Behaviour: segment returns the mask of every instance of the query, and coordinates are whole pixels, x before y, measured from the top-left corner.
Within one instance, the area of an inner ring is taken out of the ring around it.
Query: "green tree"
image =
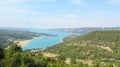
[[[6,51],[6,56],[7,58],[11,57],[16,53],[18,52],[19,53],[23,52],[22,51],[22,50],[21,46],[19,46],[15,43],[11,45]]]
[[[65,61],[66,59],[66,57],[61,55],[62,56],[57,56],[57,60],[61,60]]]
[[[3,59],[4,57],[4,50],[1,46],[0,48],[0,59]]]
[[[4,67],[5,66],[4,61],[4,50],[1,46],[0,49],[0,67]]]
[[[71,58],[70,63],[72,64],[76,64],[76,59],[75,58]]]
[[[106,67],[113,67],[113,64],[107,64]]]
[[[96,59],[98,60],[94,60],[92,64],[93,64],[93,67],[102,67],[102,63],[101,65],[100,60]]]
[[[12,44],[7,50],[6,48],[6,52],[5,56],[6,54],[5,59],[5,65],[8,67],[16,67],[21,65],[21,56],[22,48],[16,44]]]

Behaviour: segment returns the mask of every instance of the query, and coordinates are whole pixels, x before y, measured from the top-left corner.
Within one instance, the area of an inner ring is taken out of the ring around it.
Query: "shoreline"
[[[14,44],[15,43],[19,44],[17,45],[23,47],[27,45],[28,43],[34,39],[39,38],[43,38],[43,36],[39,36],[41,37],[33,37],[32,39],[24,40],[15,40]]]

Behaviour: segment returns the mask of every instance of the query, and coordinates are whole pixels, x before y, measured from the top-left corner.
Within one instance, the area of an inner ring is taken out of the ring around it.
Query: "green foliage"
[[[19,30],[10,30],[0,29],[0,46],[4,47],[4,48],[10,45],[15,41],[13,40],[25,40],[32,39],[34,37],[38,37],[44,35],[49,35],[49,34],[35,33],[27,31]]]
[[[3,59],[4,57],[4,50],[1,46],[0,48],[0,59]]]
[[[4,66],[4,60],[3,60],[5,55],[4,50],[1,46],[0,48],[0,67]]]
[[[45,51],[51,52],[59,54],[60,55],[54,58],[43,57],[40,53],[32,53],[29,51],[23,51],[20,46],[19,46],[16,44],[12,44],[9,48],[5,49],[4,49],[0,47],[0,67],[112,67],[117,66],[115,67],[120,67],[119,61],[120,53],[119,49],[120,47],[119,42],[120,44],[120,36],[119,38],[120,31],[95,31],[82,36],[71,38],[70,39],[68,38],[63,41],[65,42],[63,42],[58,45],[56,45],[52,47],[47,48]],[[87,63],[83,61],[79,62],[78,63],[76,59],[86,60],[88,59],[92,60],[92,65],[86,64]],[[72,64],[66,64],[65,62],[66,58],[70,58],[71,59],[70,62]],[[107,50],[97,46],[102,46],[111,48],[112,51]],[[95,60],[98,59],[100,60]]]
[[[94,60],[93,63],[93,67],[102,67],[102,65],[100,61],[98,60]]]
[[[61,55],[62,56],[58,56],[56,57],[58,61],[59,60],[65,61],[66,59],[66,57]]]
[[[63,62],[65,61],[58,59],[60,60],[56,60],[56,58],[51,58],[43,57],[40,55],[41,56],[37,55],[34,55],[30,52],[28,52],[22,51],[21,47],[16,44],[12,44],[9,48],[5,49],[5,53],[3,48],[0,48],[1,52],[1,56],[5,54],[5,56],[3,57],[1,57],[0,62],[0,67],[68,67],[68,65]]]
[[[97,31],[91,32],[81,36],[71,38],[71,36],[69,39],[69,37],[65,39],[64,40],[62,43],[60,43],[57,45],[50,47],[49,47],[45,50],[43,51],[48,52],[49,52],[58,54],[63,55],[66,57],[72,58],[86,60],[86,59],[90,60],[88,59],[92,60],[99,59],[102,61],[107,63],[108,61],[108,63],[111,62],[116,64],[117,65],[116,63],[120,63],[120,48],[119,50],[120,46],[120,31],[114,30],[110,30],[112,31]]]
[[[84,67],[84,65],[81,61],[80,63],[78,63],[74,66],[79,67]]]
[[[76,59],[75,58],[71,58],[70,63],[72,64],[76,64]]]
[[[9,58],[18,56],[18,53],[22,52],[22,48],[16,44],[12,44],[6,51],[6,57]]]
[[[84,65],[85,64],[79,63],[81,64],[75,64],[77,63],[70,65],[69,65],[64,62],[65,60],[65,56],[59,56],[55,58],[52,58],[44,57],[40,55],[34,55],[30,52],[28,52],[22,51],[21,47],[19,46],[16,45],[18,44],[13,44],[8,48],[6,49],[4,53],[5,53],[5,58],[1,59],[0,62],[0,67],[75,67],[76,65],[76,67]]]
[[[108,64],[104,67],[114,67],[113,64]]]

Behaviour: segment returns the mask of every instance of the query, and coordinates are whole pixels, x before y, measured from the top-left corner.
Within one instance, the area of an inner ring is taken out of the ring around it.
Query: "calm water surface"
[[[24,45],[23,49],[29,49],[40,48],[44,48],[55,45],[61,42],[63,38],[68,37],[66,36],[72,35],[72,33],[62,32],[55,31],[41,30],[30,30],[33,32],[41,33],[45,33],[54,35],[58,35],[56,36],[47,36],[40,38],[36,38],[34,39],[25,46]]]

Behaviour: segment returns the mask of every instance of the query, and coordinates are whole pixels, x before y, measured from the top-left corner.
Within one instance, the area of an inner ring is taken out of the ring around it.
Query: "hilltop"
[[[120,62],[120,48],[119,50],[120,46],[120,31],[115,30],[111,30],[107,31],[108,30],[104,31],[97,31],[91,32],[81,36],[75,37],[69,37],[65,39],[64,40],[63,42],[51,47],[46,48],[45,52],[48,52],[58,54],[61,56],[64,56],[66,58],[74,59],[75,61],[76,62],[89,60],[90,61],[90,65],[94,60],[98,59],[103,62],[106,63],[112,63],[116,65],[118,65]]]

